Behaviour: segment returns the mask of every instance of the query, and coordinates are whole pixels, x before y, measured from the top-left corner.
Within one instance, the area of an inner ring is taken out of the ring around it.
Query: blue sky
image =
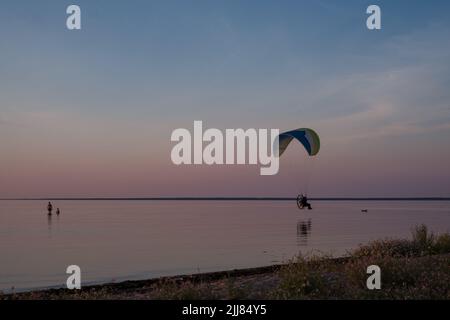
[[[306,126],[317,129],[324,145],[314,190],[318,195],[448,195],[450,191],[450,92],[449,1],[234,1],[2,1],[0,9],[0,143],[5,151],[0,159],[6,169],[0,176],[7,184],[0,189],[5,196],[61,194],[66,195],[167,195],[210,194],[290,195],[296,183],[289,180],[289,173],[269,182],[275,186],[262,188],[256,169],[248,169],[245,182],[233,180],[242,175],[243,169],[226,169],[226,179],[222,168],[207,169],[174,168],[170,162],[170,134],[173,129],[192,126],[193,120],[204,120],[209,126],[218,128],[251,127],[290,129]],[[65,8],[73,2],[82,8],[82,31],[68,31],[65,27]],[[365,10],[369,4],[379,4],[382,11],[382,31],[367,31]],[[204,188],[201,177],[212,175],[214,188]],[[338,185],[342,179],[349,179],[345,185]],[[429,174],[424,174],[423,168],[430,168]],[[165,172],[164,179],[155,173]]]

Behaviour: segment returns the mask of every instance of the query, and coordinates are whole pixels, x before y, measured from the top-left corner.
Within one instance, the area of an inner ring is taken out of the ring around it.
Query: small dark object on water
[[[361,212],[366,213],[368,212],[368,209],[362,209]]]
[[[312,209],[311,205],[308,202],[307,196],[302,194],[297,196],[297,204],[298,208],[302,210],[302,209],[307,208],[310,210]]]
[[[56,215],[59,215],[60,214],[60,210],[61,209],[57,208],[56,213]]]

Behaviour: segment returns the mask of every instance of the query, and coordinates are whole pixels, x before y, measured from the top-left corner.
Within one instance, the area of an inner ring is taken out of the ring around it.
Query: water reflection
[[[49,236],[51,236],[52,226],[52,215],[47,215],[48,229]]]
[[[300,246],[306,246],[308,243],[308,239],[311,235],[312,223],[311,219],[307,219],[309,220],[302,220],[298,221],[297,226],[297,244]]]

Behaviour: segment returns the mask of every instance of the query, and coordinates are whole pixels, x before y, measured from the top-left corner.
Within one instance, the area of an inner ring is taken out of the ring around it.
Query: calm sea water
[[[48,218],[46,211],[46,201],[0,201],[0,290],[10,293],[12,286],[16,291],[55,286],[64,286],[67,278],[65,271],[68,265],[76,264],[82,268],[82,284],[139,279],[168,275],[203,272],[269,265],[283,262],[302,252],[320,251],[338,256],[361,243],[380,238],[391,237],[409,237],[412,226],[423,223],[436,232],[450,232],[450,201],[313,201],[314,211],[298,210],[294,201],[53,201],[54,207],[61,207],[61,215]],[[368,209],[368,213],[362,213],[360,209]]]

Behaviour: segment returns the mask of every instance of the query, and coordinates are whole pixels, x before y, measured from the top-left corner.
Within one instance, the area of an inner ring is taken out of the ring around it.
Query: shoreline
[[[337,299],[428,300],[450,300],[450,233],[434,234],[424,225],[419,225],[412,231],[412,239],[394,239],[376,240],[360,246],[342,258],[323,255],[299,256],[280,264],[258,267],[160,277],[141,280],[133,280],[84,286],[79,290],[71,290],[63,288],[57,288],[5,294],[0,292],[0,300],[188,300],[241,300],[254,299],[258,300],[289,299]],[[369,289],[369,267],[376,265],[382,285],[376,290]]]
[[[369,290],[365,289],[366,267],[374,262],[373,257],[359,257],[315,258],[268,266],[193,274],[170,276],[140,280],[130,280],[114,283],[108,283],[84,286],[79,290],[71,290],[63,288],[57,288],[6,294],[0,294],[0,300],[231,300],[318,299],[322,300],[333,299],[371,299],[394,300],[414,299],[450,300],[450,282],[445,282],[445,278],[450,279],[448,267],[450,263],[450,253],[411,257],[398,257],[393,259],[380,256],[375,259],[388,266],[394,263],[397,276],[392,280],[401,282],[403,278],[408,278],[411,271],[425,270],[436,276],[426,280],[426,274],[418,274],[410,288],[405,287],[405,283],[399,287],[388,288],[384,290]],[[354,285],[342,288],[342,283],[353,282],[355,277],[363,285],[355,291]],[[416,293],[416,282],[421,285],[423,291]],[[361,270],[355,271],[355,265]],[[339,272],[343,269],[350,269],[344,272]]]
[[[126,280],[118,282],[111,282],[96,284],[92,284],[84,286],[79,290],[70,290],[64,287],[52,288],[33,289],[12,293],[0,294],[0,300],[22,299],[35,298],[34,296],[38,296],[45,298],[52,296],[71,295],[76,295],[81,292],[88,293],[106,291],[110,294],[126,294],[141,290],[145,290],[152,287],[168,283],[179,285],[186,283],[194,284],[209,283],[226,280],[235,279],[253,278],[261,276],[273,276],[283,268],[287,267],[289,263],[278,264],[256,267],[199,273],[174,275],[172,276],[164,276],[139,280]],[[345,263],[351,258],[347,257],[337,257],[335,258],[327,258],[326,261],[335,264]]]
[[[271,273],[278,271],[287,264],[275,264],[266,266],[227,270],[186,274],[182,274],[170,276],[165,276],[136,280],[125,280],[118,282],[111,282],[92,284],[82,286],[81,290],[94,291],[101,289],[118,290],[126,290],[137,289],[149,286],[163,282],[173,282],[177,283],[186,282],[196,283],[219,280],[225,278],[248,276],[252,276]],[[3,294],[3,297],[8,297],[35,294],[55,294],[62,292],[77,292],[77,290],[70,290],[63,287],[43,287],[41,288],[35,288],[27,289],[13,293],[7,293]],[[0,301],[2,297],[0,293]]]
[[[417,299],[408,288],[391,288],[386,291],[377,292],[364,290],[356,296],[352,296],[354,288],[346,288],[343,292],[337,293],[333,290],[334,283],[340,281],[347,282],[346,274],[338,274],[337,270],[357,265],[365,267],[373,263],[372,257],[367,257],[363,259],[352,257],[339,257],[337,258],[323,258],[259,267],[193,274],[169,276],[139,280],[128,280],[119,282],[89,285],[83,287],[79,290],[71,290],[64,288],[56,288],[4,294],[0,293],[0,300],[179,300],[246,300],[251,299],[262,300],[285,299],[393,299]],[[450,253],[423,256],[397,258],[389,260],[388,265],[395,261],[395,264],[402,265],[399,269],[398,280],[408,276],[408,269],[426,269],[433,273],[433,268],[441,275],[446,275],[450,277],[446,269],[450,263]],[[423,297],[419,295],[422,299],[450,300],[450,283],[441,283],[443,277],[439,276],[435,279],[427,279],[427,285],[422,288],[426,293],[436,290],[432,295]],[[316,296],[313,289],[307,287],[315,280],[318,275],[325,280],[325,288],[319,288],[325,291],[325,296]],[[415,280],[419,282],[426,278],[426,274],[422,274]],[[354,271],[350,278],[359,276]],[[305,290],[305,285],[307,290],[298,295],[298,290]],[[366,274],[364,269],[363,275],[365,279]],[[378,258],[385,263],[384,258]]]

